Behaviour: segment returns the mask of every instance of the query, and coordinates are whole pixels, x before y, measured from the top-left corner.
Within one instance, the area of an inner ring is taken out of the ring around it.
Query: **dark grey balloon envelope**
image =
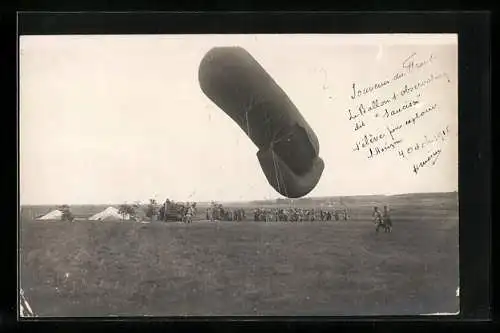
[[[278,192],[284,196],[291,198],[302,197],[311,191],[317,184],[322,174],[324,167],[324,162],[319,156],[319,143],[315,134],[298,110],[285,93],[272,78],[248,52],[240,47],[216,47],[207,52],[199,66],[199,80],[202,91],[219,107],[230,117],[235,121],[259,149],[257,155],[262,169],[270,185]]]

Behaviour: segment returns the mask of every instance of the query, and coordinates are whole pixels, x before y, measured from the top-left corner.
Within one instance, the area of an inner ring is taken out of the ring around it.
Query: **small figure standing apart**
[[[375,205],[374,210],[372,216],[374,220],[374,222],[376,226],[376,232],[378,232],[380,227],[384,224],[383,223],[382,215],[378,207],[376,206]]]
[[[392,220],[391,220],[388,207],[385,204],[384,209],[383,218],[385,226],[385,231],[390,233],[392,230]]]
[[[194,211],[193,213],[193,208],[190,204],[186,210],[185,218],[185,222],[188,223],[188,224],[192,222],[192,218]]]

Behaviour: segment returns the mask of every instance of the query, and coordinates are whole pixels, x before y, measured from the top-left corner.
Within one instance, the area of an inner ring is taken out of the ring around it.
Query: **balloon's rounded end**
[[[222,82],[228,79],[227,70],[228,67],[235,67],[235,65],[241,63],[242,57],[251,57],[249,53],[244,48],[237,46],[232,46],[228,47],[213,47],[204,55],[200,62],[198,69],[198,81],[203,92],[209,96],[214,94],[213,90],[218,90],[217,86]]]
[[[261,167],[270,185],[280,194],[288,198],[299,198],[305,196],[313,190],[319,181],[324,169],[324,162],[318,155],[312,160],[310,169],[304,173],[298,174],[293,171],[272,149],[267,149],[265,150],[259,150],[257,154]]]

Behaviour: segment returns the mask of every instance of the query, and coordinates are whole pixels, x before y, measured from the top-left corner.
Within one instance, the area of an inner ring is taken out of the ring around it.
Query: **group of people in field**
[[[254,210],[254,221],[260,221],[269,222],[274,221],[278,222],[285,221],[297,222],[308,221],[321,221],[346,220],[350,218],[346,210],[336,210],[314,209],[292,208],[285,209],[279,208],[259,208]]]
[[[294,208],[257,208],[252,210],[253,221],[270,222],[285,222],[322,221],[331,221],[346,220],[351,219],[346,209],[316,209]],[[182,204],[167,200],[160,210],[159,215],[161,220],[167,221],[169,216],[174,216],[173,219],[187,223],[192,223],[193,217],[197,215],[196,203],[189,203]],[[206,209],[206,220],[211,221],[242,221],[246,220],[246,214],[244,209],[240,208],[225,208],[220,204],[214,202]],[[385,205],[382,212],[376,205],[373,209],[373,221],[376,226],[376,233],[381,229],[385,232],[391,233],[392,229],[392,220],[390,216],[388,205]]]
[[[158,217],[160,221],[176,221],[178,220],[187,223],[192,223],[193,218],[197,213],[196,203],[194,202],[178,203],[167,199],[163,205],[160,208],[158,212]]]
[[[378,233],[381,228],[385,231],[384,232],[388,233],[392,232],[392,220],[390,216],[388,207],[385,204],[383,212],[380,211],[379,207],[375,206],[372,214],[374,223],[376,226],[376,232]]]
[[[239,208],[233,209],[229,208],[225,208],[220,204],[213,203],[207,210],[206,215],[206,219],[210,221],[241,221],[245,220],[245,213],[244,209]]]
[[[257,208],[252,211],[253,221],[269,222],[273,221],[277,222],[292,221],[302,222],[303,221],[320,221],[345,220],[350,219],[347,210],[301,209],[303,208],[290,208],[286,209],[280,208]],[[210,221],[241,221],[246,220],[246,213],[244,209],[240,208],[225,208],[219,204],[214,203],[206,209],[206,219]]]
[[[184,207],[183,222],[188,223],[192,223],[192,220],[193,218],[196,214],[196,203],[187,203]]]

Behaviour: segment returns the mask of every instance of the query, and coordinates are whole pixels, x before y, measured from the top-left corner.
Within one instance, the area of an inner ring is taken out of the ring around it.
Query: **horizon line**
[[[409,192],[392,194],[367,194],[345,195],[316,196],[297,198],[288,198],[280,197],[264,199],[233,200],[172,200],[175,202],[185,202],[208,203],[213,201],[219,203],[240,203],[263,202],[268,201],[270,202],[279,200],[290,201],[297,201],[310,199],[341,198],[364,197],[391,197],[405,195],[442,194],[458,193],[457,189],[452,191]],[[59,206],[63,205],[84,206],[98,205],[100,206],[105,205],[114,206],[124,204],[132,204],[139,201],[142,204],[147,204],[147,200],[128,200],[118,203],[103,202],[99,203],[28,203],[24,204],[18,203],[19,206]],[[162,201],[157,201],[158,203],[162,203]]]

